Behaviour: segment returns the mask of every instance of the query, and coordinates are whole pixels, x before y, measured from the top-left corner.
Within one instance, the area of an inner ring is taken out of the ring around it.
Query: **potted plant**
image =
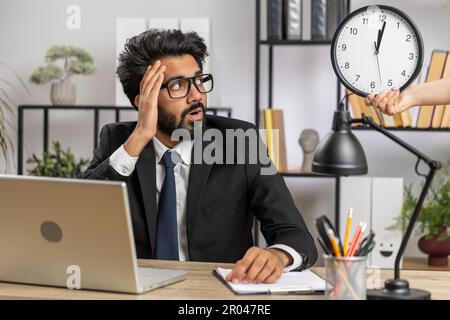
[[[33,71],[30,77],[30,81],[37,84],[45,84],[52,81],[50,99],[53,105],[67,105],[74,104],[76,99],[76,86],[69,81],[73,75],[93,75],[97,69],[93,62],[93,59],[89,53],[83,49],[71,46],[52,46],[47,51],[45,58],[46,66],[39,67]],[[56,63],[58,60],[62,60],[62,67]]]
[[[416,224],[416,235],[422,235],[418,243],[420,250],[428,255],[428,264],[432,266],[448,266],[448,256],[450,252],[450,160],[447,165],[438,171],[422,208],[419,214]],[[396,229],[405,230],[417,202],[417,198],[413,194],[412,189],[412,185],[405,188],[405,199],[403,205],[401,214],[396,219],[396,223],[387,229]]]
[[[53,140],[50,152],[44,152],[42,159],[39,159],[34,153],[31,158],[27,160],[27,163],[33,163],[37,165],[34,168],[28,171],[29,174],[35,176],[59,177],[66,178],[82,178],[85,167],[89,164],[89,160],[81,159],[77,162],[69,147],[67,150],[63,150],[59,142]]]
[[[16,120],[15,111],[17,106],[23,99],[21,93],[23,88],[29,96],[29,91],[24,82],[15,70],[5,63],[0,60],[0,165],[2,172],[7,173],[10,167],[10,163],[14,163],[14,146],[11,137],[11,133],[16,130]],[[16,86],[18,82],[21,86]]]

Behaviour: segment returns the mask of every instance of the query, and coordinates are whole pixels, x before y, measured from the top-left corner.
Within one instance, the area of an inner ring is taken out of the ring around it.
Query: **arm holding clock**
[[[401,92],[398,90],[388,90],[375,95],[369,94],[366,98],[366,103],[380,109],[384,114],[392,115],[402,112],[413,106],[422,105],[441,105],[450,104],[450,77],[417,85],[411,86]]]

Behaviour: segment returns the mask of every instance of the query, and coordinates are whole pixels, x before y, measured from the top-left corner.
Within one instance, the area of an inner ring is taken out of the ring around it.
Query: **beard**
[[[175,129],[184,129],[188,130],[192,140],[194,137],[194,122],[190,120],[186,120],[186,116],[192,111],[198,108],[201,108],[203,115],[202,119],[197,121],[201,121],[203,126],[205,119],[205,107],[202,102],[198,102],[193,104],[181,113],[180,119],[177,123],[177,118],[175,114],[169,112],[162,108],[158,108],[158,129],[162,132],[170,137]]]

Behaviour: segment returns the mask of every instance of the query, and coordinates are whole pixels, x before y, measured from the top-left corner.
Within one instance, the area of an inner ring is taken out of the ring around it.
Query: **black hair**
[[[148,66],[152,64],[159,59],[170,56],[176,57],[186,54],[192,55],[198,64],[201,70],[203,69],[203,63],[208,54],[207,48],[203,39],[195,32],[189,32],[185,33],[176,29],[167,30],[159,29],[151,29],[142,33],[127,40],[125,46],[124,50],[119,56],[119,64],[117,68],[117,73],[123,88],[123,90],[133,106],[137,109],[134,102],[135,96],[139,95],[140,89],[140,83]]]

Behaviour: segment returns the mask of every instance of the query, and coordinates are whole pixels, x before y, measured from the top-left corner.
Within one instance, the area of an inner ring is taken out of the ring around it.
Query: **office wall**
[[[78,93],[77,104],[114,104],[115,91],[115,25],[117,17],[209,17],[211,22],[211,71],[215,74],[216,89],[210,96],[210,105],[232,106],[234,117],[254,122],[254,58],[255,6],[253,0],[174,0],[170,1],[116,0],[36,0],[0,0],[0,61],[5,62],[13,68],[26,80],[34,68],[42,64],[46,49],[52,44],[70,44],[85,48],[92,54],[99,69],[95,76],[74,78]],[[278,47],[274,49],[274,106],[285,108],[288,161],[290,166],[300,166],[302,157],[297,140],[302,129],[309,127],[317,129],[322,137],[328,132],[335,107],[336,81],[330,62],[328,46],[314,47]],[[381,4],[389,4],[404,9],[415,21],[421,30],[425,43],[425,63],[429,61],[431,50],[437,48],[450,49],[450,38],[441,31],[450,29],[450,8],[443,9],[444,0],[418,1],[399,0],[395,1],[376,1]],[[373,132],[358,132],[357,134],[365,148],[369,164],[369,174],[375,176],[404,176],[406,183],[414,182],[418,186],[420,180],[416,178],[413,169],[415,159],[385,138]],[[322,214],[333,215],[334,187],[333,180],[288,178],[287,182],[295,201],[313,232],[313,219]],[[67,113],[60,111],[51,114],[55,122],[50,129],[50,139],[59,139],[65,146],[70,146],[77,155],[87,158],[92,156],[92,117],[86,112]],[[405,132],[398,135],[433,157],[442,160],[450,159],[449,133],[422,134]],[[41,128],[42,115],[34,112],[26,116],[25,158],[42,149]],[[37,86],[28,82],[31,95],[24,97],[24,103],[49,103],[49,85]],[[73,3],[81,8],[81,30],[66,29],[67,7]],[[265,107],[266,79],[267,70],[266,64],[262,63],[262,96],[261,107]],[[420,255],[414,238],[408,248],[408,255]],[[353,0],[352,10],[373,1]],[[112,113],[101,116],[102,123],[113,121]]]

